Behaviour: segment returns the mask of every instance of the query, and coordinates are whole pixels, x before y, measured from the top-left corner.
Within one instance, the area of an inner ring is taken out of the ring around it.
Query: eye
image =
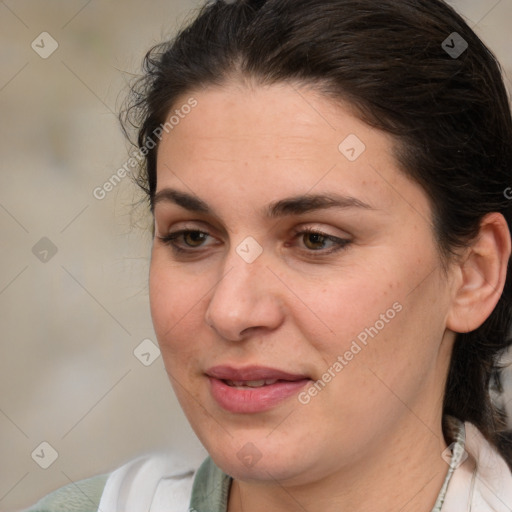
[[[197,230],[190,230],[185,229],[170,233],[164,236],[157,236],[165,245],[169,245],[176,253],[183,253],[190,252],[190,249],[201,247],[210,235],[205,232]],[[180,245],[179,241],[185,242],[181,245]],[[184,244],[186,248],[182,248]]]
[[[303,244],[309,250],[305,252],[317,252],[323,254],[331,254],[344,248],[352,242],[348,239],[344,239],[313,229],[315,228],[303,228],[305,229],[296,230],[294,238],[302,238]],[[326,244],[330,244],[330,249],[326,250]]]

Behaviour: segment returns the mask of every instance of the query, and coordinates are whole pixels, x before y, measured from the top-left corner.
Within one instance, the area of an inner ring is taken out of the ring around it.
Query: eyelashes
[[[313,228],[303,228],[295,230],[292,239],[292,243],[286,241],[285,246],[288,247],[293,246],[293,242],[302,239],[304,248],[299,249],[301,252],[310,254],[314,256],[323,256],[332,254],[346,248],[351,242],[351,240],[333,236]],[[203,243],[211,237],[207,232],[193,229],[182,229],[168,234],[164,236],[156,236],[162,243],[169,246],[176,255],[196,255],[204,251],[204,247],[209,247]],[[325,250],[325,244],[330,244],[329,248]]]

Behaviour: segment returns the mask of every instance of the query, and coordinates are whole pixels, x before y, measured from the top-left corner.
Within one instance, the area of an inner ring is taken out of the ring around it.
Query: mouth
[[[226,384],[231,387],[242,388],[257,388],[274,384],[280,380],[278,379],[264,379],[260,380],[236,381],[231,380],[221,379]]]
[[[210,392],[217,403],[225,410],[235,413],[256,413],[266,411],[275,407],[288,398],[298,393],[312,379],[308,376],[303,374],[293,374],[282,370],[265,367],[254,366],[242,368],[235,368],[227,366],[217,366],[209,369],[205,372],[210,382]]]
[[[225,365],[221,365],[210,368],[205,372],[207,376],[226,381],[233,385],[247,385],[253,387],[258,387],[281,380],[284,381],[293,381],[309,379],[309,376],[302,374],[293,374],[283,370],[268,367],[258,366],[251,366],[240,368],[236,368]]]

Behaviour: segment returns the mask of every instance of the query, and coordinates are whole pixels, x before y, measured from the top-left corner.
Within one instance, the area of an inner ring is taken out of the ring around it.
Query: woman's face
[[[441,446],[440,416],[452,334],[445,326],[451,302],[451,279],[442,273],[431,224],[431,210],[424,190],[401,172],[392,153],[392,139],[311,90],[282,84],[251,89],[235,85],[205,89],[192,95],[198,103],[163,136],[158,152],[155,230],[150,273],[151,313],[165,365],[178,398],[195,432],[220,468],[236,478],[304,483],[367,462],[387,450],[405,450],[405,445],[393,444],[397,434],[406,444],[421,436]],[[175,234],[167,243],[160,238]],[[188,96],[174,107],[187,104]]]

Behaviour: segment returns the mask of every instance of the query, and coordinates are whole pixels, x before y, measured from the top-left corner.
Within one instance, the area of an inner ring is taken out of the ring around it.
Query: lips
[[[297,394],[311,379],[306,375],[288,373],[282,370],[254,366],[242,368],[235,368],[227,366],[215,366],[205,372],[209,379],[211,395],[220,407],[232,413],[257,413],[270,410],[293,395]]]
[[[255,366],[251,366],[243,368],[235,368],[228,366],[216,366],[209,369],[205,372],[208,376],[221,380],[237,382],[267,380],[274,380],[295,381],[310,378],[306,375],[302,374],[292,374],[281,370],[265,367]]]

